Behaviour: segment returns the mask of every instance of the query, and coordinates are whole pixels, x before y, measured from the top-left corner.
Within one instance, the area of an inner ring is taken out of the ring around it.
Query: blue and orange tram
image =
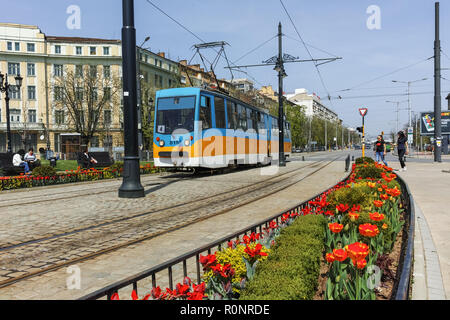
[[[223,168],[239,165],[265,165],[278,160],[279,154],[279,134],[278,119],[272,116],[263,110],[217,91],[191,87],[160,90],[156,94],[156,104],[155,108],[153,152],[155,166],[160,167],[187,168]],[[291,141],[290,124],[285,122],[284,148],[286,157],[290,156],[291,148]]]

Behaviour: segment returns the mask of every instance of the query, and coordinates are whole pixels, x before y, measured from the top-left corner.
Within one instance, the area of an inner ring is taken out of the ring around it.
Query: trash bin
[[[50,166],[54,168],[55,168],[57,164],[57,160],[56,157],[51,157],[50,160]]]

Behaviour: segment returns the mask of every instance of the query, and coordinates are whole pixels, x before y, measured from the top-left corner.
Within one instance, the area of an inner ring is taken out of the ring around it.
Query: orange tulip
[[[344,226],[342,224],[336,223],[331,223],[329,224],[329,228],[333,233],[337,233],[341,232]]]
[[[378,235],[379,234],[379,230],[377,226],[376,225],[368,224],[363,224],[359,226],[359,231],[362,236],[370,237],[374,237]]]

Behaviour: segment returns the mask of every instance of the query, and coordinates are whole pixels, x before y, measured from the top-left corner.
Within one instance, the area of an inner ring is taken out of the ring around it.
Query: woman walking
[[[385,141],[384,141],[382,136],[380,134],[377,138],[377,142],[375,144],[375,150],[376,162],[381,163],[379,162],[383,162],[386,166],[388,166],[387,162],[385,160],[386,150],[386,146]]]
[[[402,171],[406,171],[405,156],[409,154],[408,140],[404,132],[399,130],[398,135],[397,145],[398,155]]]

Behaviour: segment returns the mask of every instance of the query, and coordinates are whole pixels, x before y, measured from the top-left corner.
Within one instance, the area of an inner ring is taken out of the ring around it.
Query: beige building
[[[62,158],[73,159],[79,150],[82,143],[80,134],[76,131],[69,115],[70,110],[58,103],[58,77],[63,77],[69,73],[77,73],[87,67],[104,79],[108,77],[122,77],[122,55],[121,40],[50,36],[44,34],[37,26],[33,26],[5,23],[0,23],[0,72],[7,74],[9,82],[14,85],[14,76],[20,74],[23,78],[23,84],[19,91],[14,86],[10,92],[10,114],[13,152],[31,147],[36,151],[48,148],[60,154]],[[143,96],[148,101],[158,89],[180,86],[180,72],[178,63],[166,58],[164,53],[157,54],[145,49],[137,48]],[[118,96],[106,105],[99,116],[99,128],[89,144],[90,149],[114,152],[123,150],[123,116],[121,92],[117,92]],[[0,152],[6,152],[6,109],[4,95],[0,96]]]

